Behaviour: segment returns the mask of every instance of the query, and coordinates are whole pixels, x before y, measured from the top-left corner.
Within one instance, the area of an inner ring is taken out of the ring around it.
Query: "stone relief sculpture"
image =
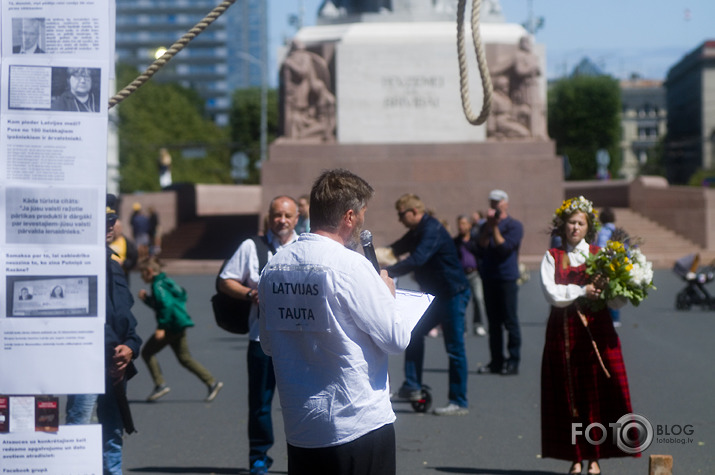
[[[283,105],[283,133],[286,138],[296,140],[312,140],[331,141],[335,140],[336,119],[335,114],[335,96],[330,90],[330,75],[327,63],[321,56],[307,50],[304,44],[298,40],[293,40],[290,51],[281,68],[281,82]]]
[[[531,136],[531,131],[518,120],[518,106],[514,104],[509,95],[509,80],[504,76],[498,76],[493,79],[493,92],[491,108],[491,113],[487,120],[487,133],[488,137],[498,139],[521,138],[527,138]]]
[[[497,65],[491,69],[492,81],[495,86],[495,97],[499,97],[500,105],[493,110],[492,115],[500,114],[499,120],[492,120],[492,128],[488,127],[488,138],[502,138],[522,136],[516,134],[513,122],[521,124],[528,133],[525,137],[546,139],[547,135],[546,131],[545,106],[542,102],[539,92],[539,78],[542,74],[539,57],[532,50],[532,44],[530,36],[523,36],[519,41],[519,46],[513,58],[501,64],[497,60]],[[504,102],[508,99],[511,103],[509,110],[509,121],[504,115],[507,108]],[[507,127],[502,131],[497,124]],[[497,92],[497,83],[500,88]]]

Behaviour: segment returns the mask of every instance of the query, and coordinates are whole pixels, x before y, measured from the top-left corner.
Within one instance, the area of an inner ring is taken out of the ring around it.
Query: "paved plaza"
[[[155,404],[144,401],[153,387],[144,363],[138,360],[139,375],[130,382],[129,396],[139,432],[125,438],[124,472],[154,474],[247,474],[248,444],[247,437],[246,336],[227,334],[214,325],[209,302],[214,286],[214,275],[178,275],[175,280],[189,291],[188,309],[197,325],[189,331],[190,346],[195,357],[226,384],[214,403],[203,403],[206,390],[199,380],[178,365],[169,349],[158,355],[171,392]],[[548,308],[540,289],[537,273],[532,272],[530,281],[520,288],[520,316],[523,337],[522,362],[519,376],[477,375],[477,367],[488,362],[487,338],[468,335],[470,415],[462,417],[442,417],[417,413],[407,403],[395,403],[398,473],[402,475],[421,474],[541,475],[566,473],[569,463],[540,457],[540,366]],[[715,312],[701,310],[675,311],[675,295],[684,285],[680,278],[668,270],[658,270],[654,282],[658,288],[638,309],[628,305],[622,312],[623,326],[619,329],[630,385],[634,412],[647,417],[656,432],[653,443],[640,458],[603,460],[601,464],[604,475],[647,475],[649,454],[668,454],[674,456],[674,474],[715,474],[715,412],[712,407],[715,384]],[[432,387],[435,405],[447,403],[447,359],[441,338],[428,338],[424,380]],[[286,448],[277,396],[274,406],[275,445],[270,453],[276,461],[269,473],[287,474]],[[154,328],[154,316],[142,302],[134,304],[141,336],[146,340]],[[390,373],[393,387],[402,383],[402,355],[391,358]],[[136,273],[130,281],[134,295],[142,286]]]

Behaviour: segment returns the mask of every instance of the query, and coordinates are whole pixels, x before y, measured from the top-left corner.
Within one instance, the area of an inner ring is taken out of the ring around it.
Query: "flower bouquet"
[[[607,301],[620,297],[628,299],[634,306],[638,306],[647,296],[649,290],[654,289],[652,263],[647,261],[646,258],[637,246],[629,246],[618,240],[611,240],[596,253],[588,256],[586,260],[586,273],[592,277],[594,284],[602,289],[597,305],[602,308]]]

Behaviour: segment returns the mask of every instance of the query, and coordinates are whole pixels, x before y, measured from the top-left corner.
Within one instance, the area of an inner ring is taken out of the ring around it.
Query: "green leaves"
[[[162,147],[168,149],[172,159],[171,171],[173,183],[231,183],[230,168],[230,146],[227,132],[204,115],[203,102],[195,91],[173,84],[161,83],[153,78],[117,106],[120,149],[119,155],[121,180],[120,192],[159,191],[159,151]],[[120,65],[117,71],[119,88],[132,81],[138,73],[132,68]]]
[[[594,179],[597,171],[596,152],[602,148],[607,150],[611,158],[609,169],[614,175],[620,168],[619,142],[620,136],[620,116],[621,102],[618,81],[608,76],[580,76],[558,80],[550,87],[548,95],[548,118],[549,134],[557,143],[557,153],[570,157],[571,175],[567,178],[573,180]]]

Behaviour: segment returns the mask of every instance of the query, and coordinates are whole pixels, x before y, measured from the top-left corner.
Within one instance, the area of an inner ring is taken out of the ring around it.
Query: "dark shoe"
[[[265,461],[261,460],[257,460],[252,466],[249,473],[252,475],[266,475],[268,472],[268,467]]]
[[[501,372],[502,375],[518,375],[518,366],[515,364],[510,364],[512,363],[505,365],[505,367]]]
[[[569,475],[580,475],[582,471],[582,466],[584,465],[580,462],[573,462],[568,472],[566,473]]]
[[[501,373],[501,369],[499,369],[494,366],[491,363],[486,365],[482,366],[477,369],[477,374],[497,374]]]
[[[169,392],[170,392],[170,388],[168,386],[164,385],[159,385],[161,386],[156,386],[154,389],[147,398],[147,401],[153,401],[157,400],[165,395]]]

